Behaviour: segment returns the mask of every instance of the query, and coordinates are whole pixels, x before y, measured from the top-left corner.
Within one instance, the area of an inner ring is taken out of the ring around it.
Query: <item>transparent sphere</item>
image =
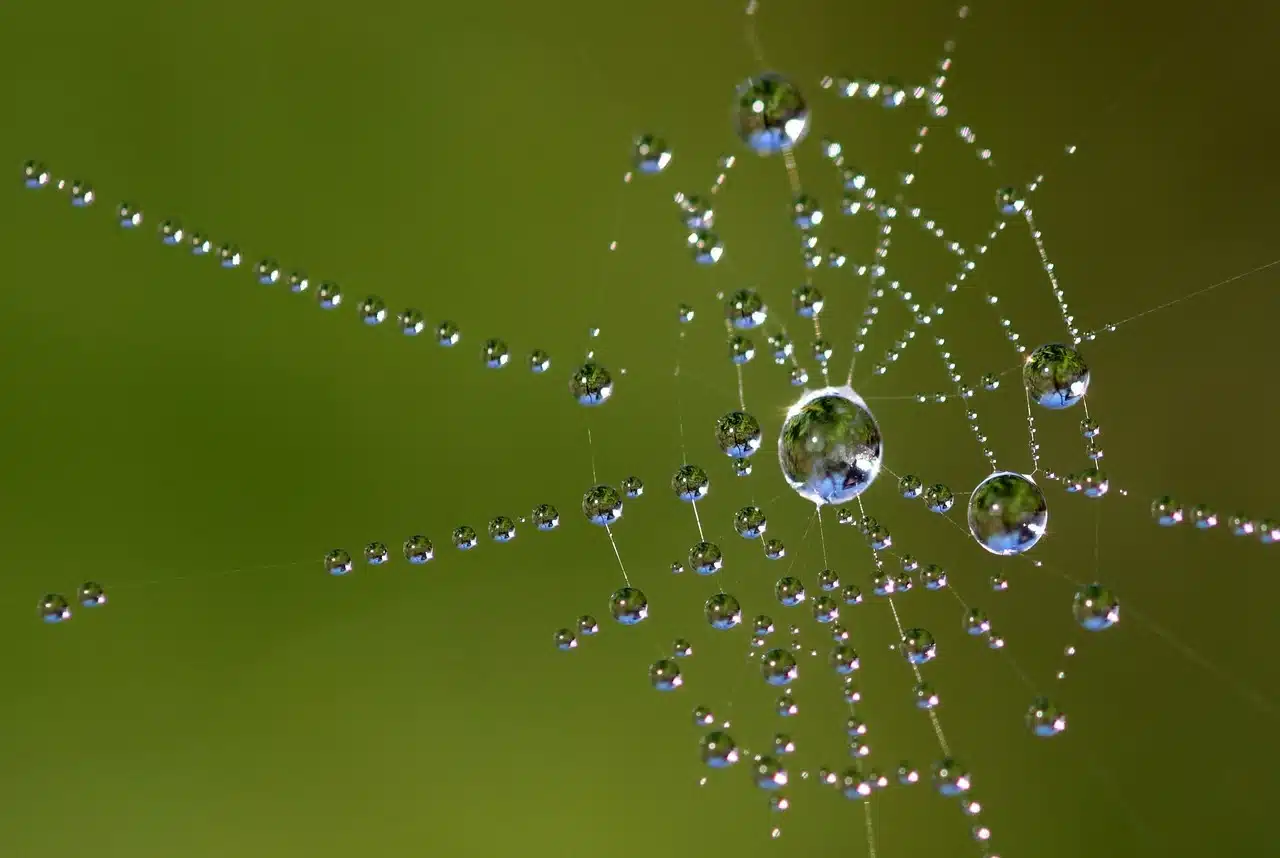
[[[784,576],[775,583],[775,596],[780,603],[787,607],[794,607],[803,603],[806,597],[805,587],[799,579],[793,576]]]
[[[757,757],[752,762],[752,774],[755,784],[762,789],[774,790],[786,786],[789,781],[789,776],[784,766],[774,757],[766,755]]]
[[[488,527],[488,532],[491,539],[497,542],[508,542],[515,538],[516,534],[516,527],[514,521],[506,516],[497,516],[490,521]]]
[[[734,516],[734,527],[736,532],[744,538],[751,539],[759,538],[767,529],[767,519],[764,513],[758,507],[748,506],[740,509]]]
[[[734,764],[740,759],[736,744],[730,735],[722,731],[714,731],[705,735],[700,743],[700,755],[703,763],[713,768],[725,768]]]
[[[405,541],[403,548],[404,557],[410,564],[421,565],[427,563],[434,557],[434,547],[430,539],[422,535],[414,535]]]
[[[1027,358],[1023,368],[1023,380],[1031,399],[1043,407],[1051,409],[1065,409],[1077,403],[1086,395],[1090,380],[1090,371],[1079,352],[1073,347],[1060,344],[1048,344],[1037,347]]]
[[[104,588],[98,583],[91,581],[87,581],[78,588],[76,598],[80,605],[86,608],[100,606],[107,603],[107,598]]]
[[[647,599],[643,592],[635,588],[629,587],[623,587],[614,592],[611,596],[609,605],[611,614],[615,620],[624,625],[636,625],[648,617],[648,604]]]
[[[459,327],[452,321],[445,320],[440,322],[436,328],[436,337],[438,344],[444,347],[450,347],[457,344],[460,341],[461,335]]]
[[[653,135],[646,134],[636,139],[633,151],[633,163],[636,170],[644,174],[654,174],[662,172],[669,164],[672,158],[672,153],[665,141]]]
[[[587,362],[573,373],[569,386],[571,394],[582,405],[593,406],[602,404],[611,397],[613,390],[612,376],[607,369],[593,362]]]
[[[765,73],[746,80],[738,86],[735,96],[735,117],[738,135],[753,151],[762,156],[774,155],[790,150],[807,136],[810,126],[810,112],[806,101],[797,88],[785,78],[775,73]]]
[[[478,543],[478,537],[475,529],[466,525],[455,528],[451,535],[451,539],[455,547],[460,550],[469,550],[475,547]]]
[[[341,305],[343,299],[343,295],[340,288],[334,283],[330,282],[322,282],[318,287],[316,291],[316,297],[318,305],[323,309],[328,310],[334,309]]]
[[[687,639],[677,638],[672,645],[672,653],[674,657],[681,658],[685,658],[690,657],[693,653],[693,649],[692,645]]]
[[[842,503],[857,497],[870,486],[878,474],[883,460],[883,445],[879,426],[861,398],[849,387],[831,387],[809,392],[789,409],[779,437],[779,461],[784,477],[795,492],[816,504]]]
[[[971,787],[971,778],[967,770],[953,758],[945,758],[934,764],[932,773],[934,786],[941,795],[949,797],[956,797],[968,792]]]
[[[716,440],[721,451],[732,458],[740,459],[749,457],[755,453],[761,445],[762,432],[758,420],[751,415],[741,411],[732,411],[719,418],[716,425]]]
[[[623,512],[623,500],[617,489],[607,485],[599,485],[591,488],[584,495],[582,501],[582,510],[585,517],[592,523],[603,526],[616,522],[621,516]]]
[[[51,175],[45,165],[38,161],[30,160],[24,163],[23,172],[24,184],[29,189],[37,189],[45,186],[51,181]]]
[[[933,660],[936,656],[936,641],[931,633],[921,628],[914,628],[904,631],[899,648],[904,657],[912,664],[921,665]]]
[[[926,506],[930,511],[940,514],[945,514],[953,507],[955,498],[950,488],[943,484],[934,484],[922,490],[921,496]]]
[[[688,557],[688,566],[700,575],[711,575],[718,571],[723,565],[723,553],[719,546],[714,543],[701,540],[690,549]]]
[[[634,499],[643,495],[644,491],[644,483],[639,477],[633,476],[629,476],[622,481],[622,489],[626,497]]]
[[[117,219],[121,227],[126,229],[133,228],[140,226],[143,221],[143,217],[142,212],[134,205],[126,202],[120,204],[117,209]]]
[[[1067,724],[1066,715],[1045,697],[1037,697],[1030,706],[1026,714],[1026,722],[1029,730],[1035,735],[1041,737],[1051,737],[1065,731]]]
[[[698,466],[685,464],[681,466],[673,476],[671,482],[672,490],[680,500],[691,502],[696,501],[706,496],[709,489],[709,478],[705,470]]]
[[[649,669],[649,677],[651,685],[656,689],[662,691],[670,691],[680,688],[683,684],[683,679],[679,666],[675,661],[667,659],[660,659],[652,664]]]
[[[369,296],[358,306],[358,313],[361,321],[370,326],[378,325],[385,321],[387,314],[385,302],[379,296]]]
[[[839,619],[839,602],[828,594],[820,594],[811,601],[811,609],[815,620],[822,624],[833,623]]]
[[[901,477],[899,481],[899,491],[903,498],[910,499],[914,499],[920,496],[923,490],[923,484],[920,478],[911,474],[906,474]]]
[[[535,349],[529,354],[528,363],[530,371],[537,374],[544,373],[550,369],[551,365],[551,359],[548,353],[541,349]]]
[[[38,612],[41,619],[47,623],[59,623],[70,619],[72,615],[69,602],[64,596],[57,594],[47,594],[40,601],[38,605]]]
[[[846,644],[841,643],[834,647],[829,657],[829,661],[836,673],[843,675],[848,675],[857,671],[860,667],[860,660],[858,654],[854,648]]]
[[[749,289],[741,289],[730,294],[726,301],[726,319],[736,328],[746,330],[758,327],[767,321],[768,312],[763,300],[756,291]]]
[[[761,673],[767,683],[777,686],[786,686],[793,682],[798,676],[798,667],[796,659],[790,651],[780,648],[775,648],[766,652],[761,659]]]
[[[1035,546],[1043,536],[1047,527],[1048,513],[1045,495],[1036,483],[1029,477],[1012,472],[997,472],[989,476],[980,483],[970,497],[967,514],[969,531],[978,544],[992,554],[1008,556],[1024,552]]]
[[[509,348],[503,340],[497,339],[489,339],[483,344],[482,353],[485,365],[490,368],[502,368],[509,362]]]
[[[364,550],[364,559],[370,565],[381,565],[387,562],[389,558],[389,552],[386,545],[381,542],[374,541],[367,544]]]
[[[422,332],[425,328],[425,320],[421,311],[411,308],[407,308],[397,316],[397,322],[402,333],[406,336],[416,336]]]
[[[719,593],[707,600],[704,607],[705,616],[709,624],[716,630],[729,630],[740,624],[742,620],[742,612],[740,602],[734,597],[726,593]]]
[[[580,616],[577,621],[577,626],[578,632],[585,636],[591,636],[597,634],[599,630],[599,625],[594,616],[585,614]]]
[[[793,306],[797,315],[803,318],[814,318],[820,314],[824,306],[824,296],[819,290],[810,285],[804,285],[793,290]]]
[[[784,543],[778,539],[767,539],[763,545],[764,553],[766,559],[773,560],[781,559],[786,556],[786,549]]]
[[[567,628],[560,628],[554,635],[553,640],[557,649],[561,651],[569,651],[578,647],[578,641],[574,632]]]
[[[1083,588],[1076,593],[1073,602],[1073,615],[1079,625],[1089,631],[1102,631],[1110,628],[1120,621],[1120,604],[1113,592],[1100,584],[1094,583]]]
[[[1180,502],[1174,497],[1165,495],[1158,498],[1152,503],[1152,517],[1161,526],[1173,526],[1182,522],[1184,518],[1184,511]]]
[[[351,556],[346,550],[340,549],[333,549],[324,556],[323,564],[326,572],[332,575],[344,575],[350,573],[354,568]]]
[[[715,717],[712,711],[707,706],[695,706],[692,715],[694,726],[709,726],[715,723]]]

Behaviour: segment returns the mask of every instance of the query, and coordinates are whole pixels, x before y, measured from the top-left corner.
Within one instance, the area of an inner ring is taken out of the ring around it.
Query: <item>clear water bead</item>
[[[740,411],[732,411],[718,419],[715,432],[716,440],[721,451],[732,458],[740,459],[751,457],[761,446],[762,432],[758,420],[750,414]]]
[[[712,768],[726,768],[737,763],[739,759],[739,753],[735,742],[728,733],[721,731],[714,731],[705,735],[700,742],[700,757],[703,763]]]
[[[507,345],[502,339],[489,339],[483,344],[482,351],[484,362],[488,368],[495,369],[506,366],[509,360],[509,350]]]
[[[954,505],[954,494],[948,486],[939,483],[931,485],[923,490],[921,496],[926,508],[935,513],[946,514]]]
[[[551,365],[551,360],[549,355],[544,351],[540,349],[536,349],[530,354],[529,361],[529,367],[532,372],[539,374],[544,373],[550,369]]]
[[[638,589],[630,587],[623,587],[614,592],[610,597],[609,606],[611,616],[618,622],[624,625],[636,625],[648,617],[648,601],[643,592]]]
[[[333,549],[325,555],[323,562],[325,571],[332,575],[346,575],[353,571],[354,567],[351,555],[344,549]]]
[[[343,298],[341,290],[334,282],[321,282],[316,291],[316,300],[321,309],[328,310],[332,310],[341,305]]]
[[[64,596],[57,594],[47,594],[40,601],[38,605],[38,614],[43,621],[50,624],[63,622],[70,619],[72,614],[68,600]]]
[[[720,630],[729,630],[739,625],[742,620],[742,610],[739,601],[731,595],[726,593],[719,593],[708,599],[704,606],[704,612],[707,620],[713,629]]]
[[[539,504],[532,512],[531,518],[534,525],[537,530],[546,532],[556,529],[559,525],[560,520],[557,508],[549,504]]]
[[[80,180],[76,180],[71,183],[70,192],[72,205],[78,207],[86,207],[92,205],[96,200],[96,193],[90,185]]]
[[[232,269],[240,267],[242,260],[242,256],[239,250],[235,245],[229,244],[224,244],[219,246],[217,255],[220,266],[226,269]]]
[[[1120,618],[1120,605],[1118,600],[1110,590],[1100,584],[1095,583],[1085,587],[1076,593],[1073,602],[1073,615],[1079,625],[1086,630],[1094,632],[1108,629],[1118,623]]]
[[[397,323],[402,333],[406,336],[416,336],[422,332],[425,328],[425,322],[422,312],[412,308],[407,308],[398,315],[397,319]]]
[[[725,302],[726,319],[736,328],[746,330],[756,328],[765,323],[768,317],[768,310],[759,294],[755,291],[750,289],[740,289],[729,295]]]
[[[1182,505],[1176,498],[1167,495],[1156,499],[1152,504],[1151,510],[1153,519],[1161,526],[1170,527],[1181,523],[1184,518],[1184,511]]]
[[[812,286],[806,285],[793,289],[793,307],[797,315],[803,318],[814,318],[822,312],[824,305],[824,297],[820,291]]]
[[[741,140],[758,155],[765,156],[779,154],[790,150],[807,136],[810,126],[810,112],[806,101],[798,89],[783,76],[768,72],[755,77],[749,78],[738,86],[735,96],[736,131]]]
[[[553,637],[553,641],[557,649],[561,651],[569,651],[577,648],[578,644],[576,636],[572,630],[567,628],[558,629]]]
[[[384,543],[375,541],[367,544],[364,550],[364,560],[370,565],[381,565],[387,562],[389,558],[389,551]]]
[[[451,535],[451,540],[454,546],[459,550],[469,550],[475,548],[478,544],[478,536],[474,528],[466,525],[462,525],[454,529]]]
[[[623,514],[623,500],[617,489],[607,485],[598,485],[589,489],[582,498],[582,510],[585,517],[592,523],[603,526],[615,523]]]
[[[365,325],[374,326],[382,324],[387,319],[387,309],[384,301],[379,296],[368,296],[357,307],[358,316]]]
[[[434,558],[434,547],[430,539],[422,535],[414,535],[405,541],[403,547],[403,555],[408,562],[415,565],[423,565]]]
[[[786,607],[794,607],[803,603],[806,598],[806,591],[802,582],[796,577],[788,575],[779,579],[775,585],[775,596],[779,602]]]
[[[121,227],[127,229],[135,228],[141,225],[143,221],[143,216],[141,211],[137,207],[132,204],[126,202],[120,204],[117,209],[117,220]]]
[[[849,387],[830,387],[809,392],[789,409],[779,436],[778,447],[781,470],[790,487],[800,495],[815,504],[843,503],[858,496],[869,487],[878,474],[883,460],[883,443],[879,427],[863,400]]]
[[[652,686],[656,689],[662,691],[673,691],[683,686],[683,679],[679,665],[674,660],[666,659],[660,659],[652,664],[649,669],[649,679]]]
[[[767,519],[762,510],[754,506],[747,506],[738,510],[734,516],[734,528],[737,533],[744,538],[749,539],[759,538],[767,529]]]
[[[90,608],[106,604],[107,597],[103,586],[97,582],[87,581],[78,588],[76,598],[77,602],[83,607]]]
[[[1032,703],[1026,714],[1026,722],[1029,730],[1035,735],[1041,737],[1051,737],[1062,733],[1067,728],[1067,720],[1066,715],[1045,697],[1037,697]]]
[[[569,387],[571,395],[583,406],[596,406],[604,403],[612,396],[613,390],[612,375],[602,366],[593,362],[587,362],[577,369],[571,378]]]
[[[1048,344],[1037,347],[1027,358],[1023,367],[1023,380],[1031,399],[1043,407],[1051,409],[1064,409],[1075,405],[1086,395],[1090,381],[1090,372],[1080,353],[1073,347],[1061,344]]]
[[[30,160],[23,165],[23,179],[25,187],[29,189],[38,189],[47,185],[51,180],[51,174],[42,162]]]
[[[787,650],[780,648],[775,648],[766,652],[761,659],[761,674],[765,681],[771,685],[778,686],[788,686],[798,677],[798,665],[794,656]]]
[[[672,155],[665,141],[653,135],[645,134],[635,140],[633,152],[633,166],[639,172],[645,174],[656,174],[662,172],[671,163]]]
[[[671,482],[671,489],[681,501],[694,502],[706,496],[709,490],[709,478],[705,470],[698,466],[686,464],[679,467],[673,476]]]
[[[436,339],[439,345],[446,347],[450,347],[457,344],[460,340],[460,331],[457,325],[451,321],[444,320],[437,325],[436,332]]]
[[[1008,556],[1024,552],[1035,546],[1044,535],[1048,520],[1047,502],[1043,490],[1029,477],[1012,472],[996,472],[984,479],[970,496],[968,507],[968,525],[970,533],[980,546],[992,554]]]
[[[644,485],[642,480],[636,476],[629,476],[624,479],[621,484],[623,493],[629,498],[637,498],[642,496],[644,492]]]
[[[916,665],[921,665],[933,660],[937,653],[936,641],[931,633],[921,628],[912,628],[903,632],[899,646],[899,650],[909,663]]]
[[[712,575],[723,567],[723,552],[717,544],[701,540],[690,549],[688,557],[688,566],[698,574],[703,576]]]
[[[509,542],[516,537],[516,526],[513,520],[506,516],[497,516],[490,520],[488,527],[488,532],[490,539],[496,542],[503,543]]]

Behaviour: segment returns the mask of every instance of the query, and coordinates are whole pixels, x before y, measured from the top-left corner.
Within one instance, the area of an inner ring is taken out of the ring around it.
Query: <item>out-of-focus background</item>
[[[786,489],[770,451],[792,389],[759,334],[743,392],[767,434],[752,477],[737,480],[711,437],[715,418],[738,404],[716,292],[754,286],[787,324],[815,381],[807,328],[790,314],[790,290],[805,281],[783,165],[747,153],[729,122],[734,85],[758,69],[745,41],[742,3],[360,5],[17,2],[0,11],[5,132],[0,135],[0,242],[7,285],[0,293],[0,523],[6,559],[0,581],[0,852],[24,858],[148,856],[844,855],[865,851],[864,809],[816,783],[819,766],[849,766],[837,681],[824,664],[829,637],[803,610],[777,606],[771,585],[787,569],[810,584],[825,564],[870,592],[871,555],[859,534],[825,515],[826,564],[810,507]],[[1127,323],[1085,347],[1113,494],[1094,502],[1047,481],[1052,531],[1029,562],[999,562],[883,480],[865,498],[901,551],[946,567],[958,596],[987,612],[1008,643],[1003,654],[962,633],[958,600],[920,588],[897,599],[904,621],[936,634],[940,657],[925,669],[952,752],[971,770],[995,851],[1007,856],[1183,856],[1276,846],[1264,810],[1275,791],[1277,546],[1150,521],[1153,496],[1278,518],[1273,341],[1277,282],[1274,268]],[[948,2],[846,3],[761,3],[763,53],[810,98],[814,130],[797,155],[804,187],[825,205],[821,242],[865,263],[875,243],[875,216],[840,217],[838,175],[818,150],[831,137],[886,195],[912,170],[904,195],[968,247],[995,221],[994,190],[1046,174],[1035,212],[1071,307],[1087,329],[1126,319],[1274,259],[1280,218],[1268,92],[1277,12],[1261,3],[1185,15],[1152,4],[978,2],[963,23]],[[913,395],[951,389],[924,335],[883,378],[869,372],[910,318],[889,295],[856,375],[886,434],[888,468],[969,491],[986,471],[958,403],[917,405]],[[970,381],[1018,363],[997,322],[1003,312],[1029,345],[1062,338],[1063,326],[1026,229],[1015,220],[948,306],[939,328]],[[873,765],[891,777],[901,759],[926,770],[941,754],[898,655],[888,606],[873,597],[842,616],[862,657],[862,705]],[[871,812],[879,855],[982,855],[957,804],[924,785],[876,793]],[[747,657],[747,630],[712,632],[701,606],[720,584],[802,646],[797,717],[784,721]],[[706,704],[746,749],[765,752],[780,729],[795,739],[789,812],[773,814],[745,770],[706,772],[690,712]],[[651,619],[631,629],[612,622],[606,599],[623,580],[605,534],[579,516],[594,464],[600,482],[638,475],[649,488],[613,530],[631,581],[649,595]],[[824,75],[927,82],[949,37],[958,41],[945,90],[950,116],[934,127],[917,162],[908,151],[926,115],[914,102],[892,111],[819,88]],[[692,512],[667,487],[683,455],[712,474],[701,520],[727,556],[721,583],[668,571],[697,538]],[[939,299],[955,260],[900,214],[889,259],[890,274],[927,304]],[[738,157],[715,201],[725,260],[710,270],[691,263],[672,194],[707,192],[727,154]],[[1004,466],[1029,470],[1023,398],[1014,375],[971,400]],[[867,288],[849,269],[815,272],[841,380]],[[341,284],[347,301],[332,313],[251,275],[260,256]],[[1122,598],[1123,623],[1091,637],[1071,622],[1072,580],[1103,580]],[[165,217],[241,247],[246,269],[231,273],[157,239]],[[1044,467],[1062,473],[1085,467],[1075,412],[1039,414]],[[615,373],[615,399],[588,413],[568,397],[567,376],[589,348]],[[369,293],[425,313],[429,333],[414,340],[357,322],[355,305]],[[100,580],[111,601],[55,627],[37,621],[37,599]],[[493,515],[524,516],[539,502],[558,506],[564,526],[495,546],[483,534]],[[20,166],[29,157],[96,188],[97,204],[74,211],[64,191],[23,189]],[[732,512],[755,501],[790,553],[772,564],[731,531]],[[675,154],[666,173],[623,184],[633,137],[659,133]],[[645,672],[682,635],[694,644],[680,691],[653,691]],[[330,579],[321,556],[386,541],[393,562]],[[1036,688],[1069,713],[1065,734],[1036,740],[1022,722]],[[603,629],[569,654],[553,649],[551,633],[590,611]],[[417,568],[399,559],[400,542],[417,532],[435,540],[437,559]],[[512,365],[490,371],[478,355],[489,336],[510,344]],[[482,531],[479,549],[464,555],[447,544],[460,523]],[[442,318],[457,321],[463,339],[449,352],[428,335]],[[142,208],[143,227],[121,231],[112,214],[123,199]],[[553,356],[545,377],[526,370],[532,348]],[[680,301],[699,310],[690,326],[675,322]]]

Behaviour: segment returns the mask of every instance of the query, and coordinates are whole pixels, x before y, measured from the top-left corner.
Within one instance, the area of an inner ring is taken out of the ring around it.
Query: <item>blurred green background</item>
[[[824,562],[809,508],[785,490],[766,445],[749,480],[733,479],[709,429],[737,401],[714,293],[754,285],[789,323],[789,291],[803,281],[782,166],[744,153],[728,123],[732,86],[753,69],[740,2],[385,4],[16,3],[0,11],[6,131],[0,135],[0,224],[7,288],[0,290],[4,575],[0,577],[0,851],[13,856],[689,855],[862,854],[863,810],[797,776],[787,819],[775,818],[741,766],[701,786],[692,706],[710,705],[745,747],[762,751],[781,728],[798,742],[793,772],[847,764],[836,680],[817,658],[802,663],[798,717],[784,723],[745,657],[747,632],[710,632],[700,608],[717,583],[667,571],[697,538],[691,511],[665,488],[683,452],[713,475],[702,521],[726,551],[725,587],[814,649],[828,646],[813,620],[772,603],[771,584],[787,567],[810,583]],[[1225,534],[1155,528],[1147,506],[1156,493],[1276,517],[1275,269],[1130,323],[1086,349],[1114,495],[1098,504],[1048,485],[1053,521],[1039,567],[994,559],[883,481],[866,498],[901,550],[946,567],[960,596],[987,611],[1009,642],[1003,655],[962,634],[957,601],[916,591],[898,601],[905,622],[934,630],[942,655],[928,669],[949,743],[972,770],[998,852],[1007,856],[1166,856],[1280,849],[1264,814],[1276,797],[1276,549]],[[969,245],[994,222],[993,189],[1047,173],[1036,211],[1072,306],[1086,328],[1125,318],[1273,259],[1277,246],[1275,126],[1266,97],[1278,11],[1261,4],[1186,15],[1153,4],[980,2],[960,29],[950,4],[763,3],[758,18],[766,57],[810,95],[815,129],[798,154],[804,185],[826,205],[823,240],[867,261],[875,224],[838,217],[838,183],[816,142],[830,136],[884,190],[906,169],[919,110],[839,100],[816,85],[824,74],[926,80],[949,35],[960,41],[946,94],[951,116],[930,134],[908,196]],[[968,490],[985,472],[958,405],[916,405],[911,395],[948,388],[935,354],[918,342],[883,379],[867,371],[909,319],[887,300],[858,374],[886,434],[889,467]],[[969,378],[1016,363],[981,292],[995,290],[1027,342],[1060,338],[1062,326],[1025,229],[1010,228],[948,308],[942,329]],[[859,650],[873,764],[890,774],[901,758],[925,768],[940,754],[892,642],[890,611],[875,599],[844,615]],[[927,787],[880,792],[872,803],[879,855],[977,855],[965,817]],[[165,217],[342,287],[348,302],[336,312],[158,242],[154,229]],[[649,595],[651,619],[627,630],[607,619],[607,596],[622,580],[605,535],[577,514],[594,458],[602,482],[638,474],[650,487],[614,531],[632,581]],[[716,202],[727,257],[711,271],[690,263],[670,195],[706,192],[722,154],[740,156]],[[357,323],[354,305],[368,293],[462,325],[454,351]],[[889,263],[905,287],[933,302],[953,265],[938,245],[900,218]],[[462,555],[445,545],[451,528],[558,505],[564,527]],[[1003,464],[1028,469],[1022,397],[1009,375],[1001,391],[974,400]],[[1070,579],[1108,582],[1126,605],[1122,626],[1087,640],[1070,621]],[[848,272],[818,272],[841,377],[866,288]],[[764,353],[746,371],[746,402],[773,438],[794,391]],[[616,373],[616,399],[589,413],[570,402],[565,379],[589,347]],[[99,205],[74,211],[63,194],[22,190],[17,169],[29,157],[96,186]],[[72,592],[86,578],[105,584],[111,604],[50,628],[34,617],[43,592]],[[1065,472],[1084,465],[1074,413],[1041,415],[1045,467]],[[772,565],[731,532],[732,511],[754,499],[791,555]],[[661,133],[676,153],[668,173],[622,186],[632,136]],[[1019,670],[1070,713],[1070,730],[1051,741],[1030,738],[1021,720],[1032,695]],[[828,564],[866,589],[871,557],[859,535],[826,521]],[[646,667],[680,635],[695,643],[683,690],[665,696],[647,687]],[[323,575],[321,555],[383,539],[397,560],[341,580]],[[551,632],[592,611],[603,631],[568,655],[551,648]],[[420,531],[436,540],[438,559],[422,568],[398,560],[399,543]],[[512,366],[485,370],[478,344],[494,335],[510,342]],[[132,235],[112,224],[120,199],[138,202],[148,222]],[[996,154],[990,168],[953,131],[963,122]],[[700,311],[679,348],[674,306],[684,300]],[[523,364],[533,347],[551,352],[554,371],[537,378]],[[1009,592],[988,591],[992,571],[1010,576]],[[1056,683],[1066,644],[1080,648]]]

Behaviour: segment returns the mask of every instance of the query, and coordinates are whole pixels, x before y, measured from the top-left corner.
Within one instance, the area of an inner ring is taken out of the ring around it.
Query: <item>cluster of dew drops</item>
[[[970,535],[988,552],[1005,556],[1026,552],[1044,536],[1048,510],[1043,494],[1032,477],[996,470],[969,495],[968,519]],[[786,609],[808,604],[814,620],[829,629],[832,644],[827,663],[842,678],[844,699],[851,707],[846,725],[850,754],[859,760],[870,754],[866,726],[851,708],[862,699],[855,676],[861,661],[839,619],[841,608],[862,604],[862,590],[825,568],[816,575],[820,592],[811,598],[800,578],[785,574],[774,585],[775,598]],[[808,131],[807,107],[792,85],[776,74],[749,79],[738,91],[738,134],[758,154],[788,152]],[[1075,347],[1050,343],[1026,354],[1021,377],[1030,399],[1046,409],[1062,410],[1084,400],[1090,372]],[[926,591],[948,588],[946,570],[901,554],[898,572],[889,572],[878,558],[894,544],[888,530],[871,517],[840,506],[836,522],[858,527],[878,559],[870,590],[878,598],[906,592],[919,580]],[[775,713],[788,718],[799,711],[789,688],[799,675],[798,641],[787,647],[770,647],[776,623],[765,613],[752,618],[750,642],[764,682],[779,689]],[[721,260],[725,246],[713,231],[714,211],[703,198],[678,194],[676,198],[694,262],[709,266]],[[741,477],[751,473],[751,458],[761,445],[760,422],[744,411],[731,411],[716,422],[716,441]],[[938,643],[928,630],[907,627],[894,647],[917,672],[912,694],[917,707],[932,713],[940,698],[917,668],[936,659]],[[595,485],[584,493],[580,506],[587,521],[607,529],[622,517],[624,501],[645,493],[639,477],[627,477],[619,486]],[[790,802],[777,791],[790,781],[782,759],[795,750],[795,743],[781,731],[774,736],[772,753],[750,755],[753,782],[770,792],[774,810],[785,810]],[[700,739],[700,758],[710,769],[730,768],[746,755],[707,706],[693,708],[694,725],[712,729]],[[1119,622],[1120,602],[1108,588],[1095,583],[1076,590],[1072,614],[1083,629],[1097,633]],[[1107,495],[1111,483],[1097,465],[1102,456],[1098,424],[1087,417],[1079,424],[1093,465],[1079,473],[1045,476],[1093,499]],[[214,245],[204,233],[188,232],[175,220],[165,220],[157,230],[164,245],[187,247],[194,256],[213,255],[224,269],[241,268],[242,255],[233,243]],[[571,395],[582,406],[600,406],[613,396],[613,375],[590,354],[568,382]],[[806,237],[805,266],[843,266],[845,258],[839,251],[818,252],[810,234],[824,216],[818,202],[803,194],[794,201],[793,221]],[[982,806],[970,797],[971,776],[964,766],[947,755],[932,766],[932,783],[942,795],[961,798],[966,813],[976,817]],[[875,769],[853,766],[839,774],[823,767],[818,782],[841,788],[848,798],[865,798],[891,781]],[[724,299],[728,328],[741,332],[764,325],[768,310],[755,290],[739,289]],[[647,670],[650,685],[668,693],[684,686],[680,661],[693,655],[691,642],[681,637]],[[778,560],[787,553],[781,540],[766,536],[767,516],[753,504],[733,514],[734,531],[746,540],[758,540],[767,559]],[[945,516],[956,504],[953,490],[909,474],[898,478],[899,494]],[[1159,525],[1174,526],[1189,518],[1197,528],[1211,529],[1220,523],[1216,513],[1201,503],[1187,513],[1180,502],[1168,495],[1152,502],[1152,516]],[[31,160],[24,165],[24,183],[33,190],[50,185],[69,192],[73,206],[84,208],[97,200],[87,182],[54,180],[43,164]],[[609,596],[609,615],[621,626],[641,624],[650,614],[647,596],[629,583]],[[664,172],[673,156],[662,139],[646,134],[634,141],[633,170],[646,176]],[[718,545],[700,538],[671,570],[713,576],[723,567],[724,553]],[[1066,729],[1067,715],[1045,697],[1036,697],[1024,715],[1033,735],[1054,736]],[[723,591],[706,600],[703,614],[713,630],[738,628],[745,621],[739,600]],[[670,479],[675,497],[694,504],[707,495],[711,479],[702,467],[685,464]],[[261,285],[286,284],[293,293],[311,292],[311,280],[299,270],[285,275],[273,259],[264,258],[252,269]],[[552,635],[555,648],[570,652],[601,629],[594,615],[584,614]],[[1228,517],[1226,526],[1237,535],[1257,534],[1264,543],[1280,542],[1280,523],[1239,514]],[[794,360],[794,346],[784,331],[768,337],[775,363],[791,365],[791,382],[798,387],[808,384],[808,373]],[[808,283],[791,294],[797,316],[816,321],[824,306],[823,294]],[[424,565],[436,557],[433,541],[420,533],[403,541],[402,555],[409,564]],[[987,637],[992,649],[1004,646],[983,611],[971,609],[963,621],[967,634]],[[45,622],[58,623],[71,618],[70,601],[52,593],[41,600],[38,613]],[[544,533],[560,527],[560,513],[545,503],[518,521]],[[380,325],[388,319],[386,303],[372,294],[358,305],[358,316],[365,325]],[[357,563],[346,549],[332,549],[323,559],[324,570],[335,577],[350,574]],[[482,349],[484,363],[493,369],[508,365],[511,353],[503,339],[488,339]],[[498,515],[486,527],[491,542],[506,543],[517,537],[517,521]],[[332,281],[320,281],[313,290],[320,308],[332,310],[343,304],[342,290]],[[397,326],[408,337],[427,330],[423,313],[410,307],[396,315]],[[470,551],[480,544],[480,535],[469,524],[455,527],[448,540],[457,551]],[[754,345],[740,333],[730,333],[730,358],[739,366],[755,357]],[[88,581],[77,590],[76,602],[89,609],[106,603],[105,589]],[[133,230],[144,224],[142,211],[124,202],[114,212],[119,226]],[[366,544],[361,559],[372,567],[388,563],[392,554],[384,542]],[[442,319],[433,331],[441,346],[456,346],[462,335],[455,323]],[[1012,188],[997,192],[997,207],[1007,216],[1025,205]],[[537,348],[528,357],[528,369],[543,374],[552,367],[549,355]],[[896,781],[907,786],[921,781],[920,771],[904,761],[896,770]],[[816,336],[812,356],[825,367],[831,346]],[[999,388],[999,378],[988,372],[980,383],[988,392]],[[721,159],[717,188],[735,159]],[[679,321],[692,322],[693,308],[681,304]],[[1009,586],[1002,574],[990,578],[993,591]],[[919,401],[945,402],[946,394],[920,395]],[[846,188],[866,185],[856,173],[846,180]],[[974,837],[986,841],[990,830],[975,825]],[[1034,420],[1029,419],[1035,456]]]

